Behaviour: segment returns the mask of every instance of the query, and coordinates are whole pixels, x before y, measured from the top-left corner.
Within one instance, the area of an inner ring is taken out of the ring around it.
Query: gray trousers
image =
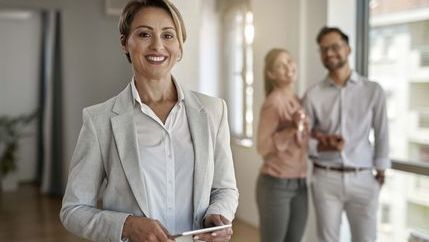
[[[306,225],[308,210],[308,198],[307,187],[305,178],[301,179],[283,179],[261,174],[258,178],[256,195],[260,221],[260,228],[261,242],[300,242],[302,238]]]
[[[338,242],[339,238],[342,213],[345,212],[350,224],[351,236],[353,242],[372,242],[376,241],[376,233],[378,202],[380,187],[370,170],[365,171],[344,173],[333,171],[327,171],[315,167],[312,179],[312,192],[318,227],[318,236],[320,242]]]

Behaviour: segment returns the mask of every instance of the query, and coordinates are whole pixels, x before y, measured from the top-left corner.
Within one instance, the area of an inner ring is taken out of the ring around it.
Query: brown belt
[[[322,165],[315,163],[314,162],[314,167],[322,169],[329,171],[346,172],[358,172],[366,170],[368,170],[371,168],[355,167],[331,167]]]

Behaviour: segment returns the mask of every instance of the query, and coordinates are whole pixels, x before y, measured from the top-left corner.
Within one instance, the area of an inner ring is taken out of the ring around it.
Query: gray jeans
[[[258,177],[256,194],[260,221],[260,228],[261,242],[300,242],[302,238],[306,225],[308,210],[308,198],[307,187],[305,178],[301,179],[282,179],[262,174]]]

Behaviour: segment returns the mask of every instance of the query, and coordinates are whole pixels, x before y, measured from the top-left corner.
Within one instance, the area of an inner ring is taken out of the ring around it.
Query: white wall
[[[221,51],[217,48],[221,44],[220,19],[219,13],[217,9],[216,0],[204,0],[204,4],[202,4],[201,10],[200,37],[199,35],[200,49],[199,53],[200,63],[198,89],[201,92],[214,96],[220,96],[222,87],[222,75],[220,67],[220,55]]]
[[[200,66],[200,30],[202,18],[202,11],[201,11],[203,0],[172,0],[181,13],[183,17],[188,35],[188,37],[184,45],[184,55],[182,60],[174,67],[173,74],[181,84],[187,88],[195,90],[199,90]]]
[[[328,25],[332,26],[336,26],[343,30],[349,37],[349,43],[352,48],[352,52],[349,60],[352,68],[356,67],[355,66],[355,52],[354,52],[356,44],[356,8],[357,0],[328,0],[327,17],[328,17],[327,21]]]
[[[328,7],[327,2],[330,0],[322,0],[316,1],[308,0],[304,0],[302,4],[301,13],[302,27],[301,31],[300,59],[299,66],[300,74],[303,85],[300,85],[299,92],[302,95],[306,89],[313,84],[319,82],[326,72],[321,63],[319,53],[318,46],[316,42],[316,37],[321,27],[327,24],[327,9]]]

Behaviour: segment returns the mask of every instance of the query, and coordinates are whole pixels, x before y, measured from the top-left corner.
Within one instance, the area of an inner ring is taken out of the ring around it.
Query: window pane
[[[231,133],[237,137],[241,137],[244,131],[243,124],[244,117],[243,104],[243,80],[242,76],[243,62],[243,17],[243,12],[238,9],[233,9],[227,13],[224,20],[225,36],[225,48],[224,57],[225,65],[224,65],[226,77],[226,100],[228,104]]]
[[[242,74],[236,74],[232,80],[230,84],[231,89],[229,90],[238,90],[235,92],[230,94],[230,116],[232,116],[231,130],[233,135],[240,136],[243,132],[243,92],[241,91],[243,88],[243,81],[241,75]]]
[[[425,241],[429,241],[429,177],[391,170],[388,170],[387,181],[380,194],[380,201],[378,233],[378,242],[384,242]]]
[[[390,134],[391,157],[401,160],[424,161],[429,162],[428,152],[429,138],[429,31],[429,0],[413,0],[408,1],[398,0],[372,0],[370,4],[370,39],[369,62],[369,78],[378,81],[383,87],[386,92]]]
[[[253,133],[253,52],[252,47],[254,34],[253,15],[246,4],[234,6],[226,11],[223,21],[223,27],[225,31],[224,36],[224,64],[223,66],[225,75],[226,87],[225,98],[229,107],[229,115],[231,132],[235,139],[242,145],[250,146]]]
[[[429,44],[429,0],[370,0],[369,78],[379,82],[383,87],[386,94],[389,123],[391,157],[399,160],[410,161],[429,162]],[[429,177],[395,171],[390,170],[388,173],[387,182],[381,191],[378,230],[378,242],[429,241]]]

